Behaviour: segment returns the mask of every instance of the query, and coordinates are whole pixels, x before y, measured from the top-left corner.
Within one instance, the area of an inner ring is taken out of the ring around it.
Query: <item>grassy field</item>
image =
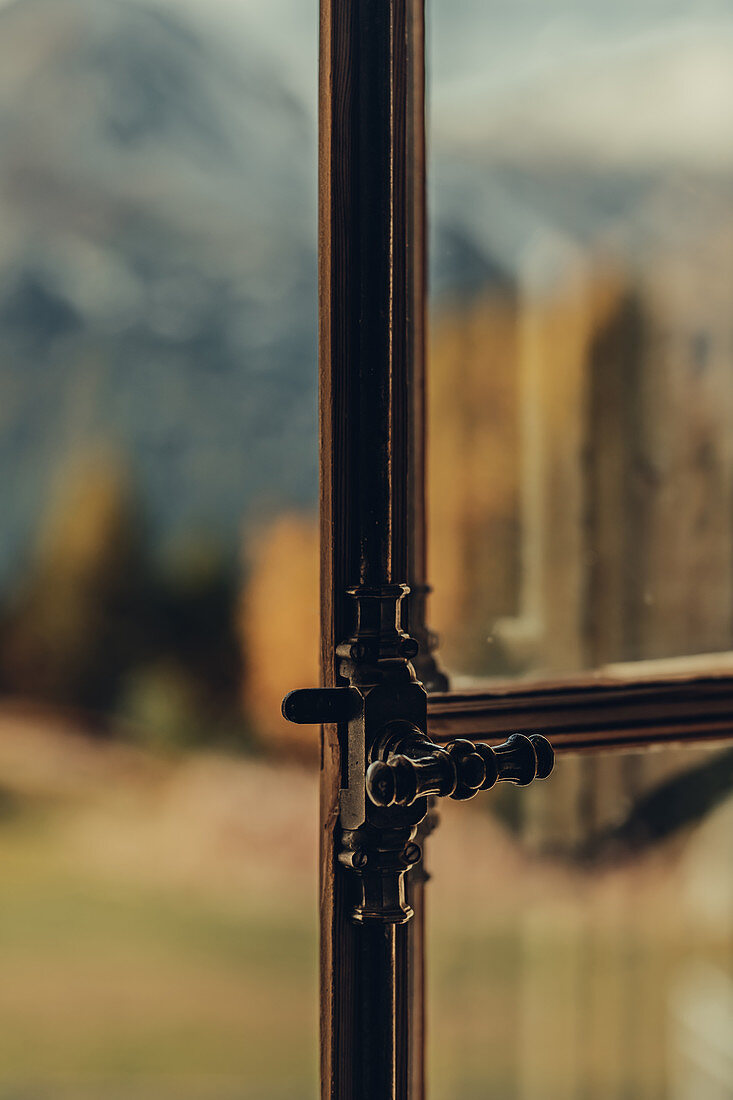
[[[47,1096],[306,1097],[314,1095],[315,1059],[314,991],[315,973],[315,931],[307,916],[284,912],[275,919],[243,906],[167,888],[105,882],[52,857],[46,823],[7,835],[1,846],[4,903],[0,923],[0,1096]]]
[[[93,1097],[97,1100],[132,1098],[243,1098],[305,1100],[316,1095],[316,1015],[315,830],[302,829],[302,819],[315,821],[315,778],[303,770],[286,768],[284,776],[261,764],[205,756],[166,764],[127,750],[92,746],[71,737],[66,754],[54,731],[21,730],[17,719],[0,732],[0,774],[5,777],[4,815],[0,828],[0,974],[0,1098]]]
[[[66,725],[7,710],[0,722],[0,1100],[153,1100],[310,1100],[316,1096],[317,931],[316,926],[316,775],[304,768],[204,754],[162,761],[130,748],[90,742]],[[730,927],[718,918],[690,935],[689,866],[700,866],[699,852],[679,845],[648,862],[591,878],[566,867],[531,864],[478,804],[448,808],[430,853],[431,1074],[433,1100],[549,1100],[587,1097],[667,1097],[675,990],[691,965],[703,959],[724,969],[730,959]]]

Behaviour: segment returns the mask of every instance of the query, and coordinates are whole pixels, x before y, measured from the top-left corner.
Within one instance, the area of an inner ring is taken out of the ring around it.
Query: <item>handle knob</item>
[[[479,744],[477,748],[484,758],[487,772],[487,781],[481,789],[490,789],[497,781],[510,782],[520,786],[527,786],[535,779],[542,780],[548,778],[554,768],[554,752],[548,740],[540,735],[513,734],[502,744],[493,748],[487,745]],[[494,768],[496,773],[492,783],[488,781],[488,777]]]
[[[514,734],[503,744],[494,748],[462,739],[451,742],[443,748],[422,737],[396,744],[384,760],[375,760],[367,769],[366,786],[368,796],[375,805],[382,807],[397,806],[408,807],[420,798],[430,795],[447,796],[457,800],[468,800],[481,790],[491,789],[499,780],[525,786],[534,780],[547,778],[554,768],[554,753],[548,741],[542,736]]]

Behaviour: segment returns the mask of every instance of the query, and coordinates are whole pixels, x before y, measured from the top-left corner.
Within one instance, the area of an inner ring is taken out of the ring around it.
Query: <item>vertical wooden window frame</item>
[[[417,207],[413,186],[425,177],[408,145],[423,141],[422,118],[415,116],[415,82],[422,79],[422,57],[414,54],[422,5],[410,0],[320,0],[319,210],[322,665],[324,686],[339,686],[335,647],[352,633],[354,609],[347,590],[354,585],[405,584],[412,565],[408,531],[414,520],[408,500],[410,457],[416,442],[408,400],[415,391],[409,374],[423,329],[414,307],[423,308],[421,240],[415,237],[424,215]],[[349,918],[350,879],[334,865],[340,790],[346,786],[338,726],[322,728],[320,905],[321,909],[321,1077],[323,1098],[344,1100],[421,1095],[413,1052],[423,1049],[415,1039],[416,956],[413,936],[420,923],[357,928]]]
[[[322,667],[324,687],[340,686],[335,647],[352,633],[354,609],[347,590],[354,585],[410,584],[412,601],[406,610],[410,633],[421,641],[419,676],[434,688],[446,684],[432,664],[424,617],[425,594],[424,449],[425,162],[424,143],[424,0],[320,0],[319,210]],[[332,1100],[423,1097],[423,880],[417,873],[409,885],[414,918],[407,925],[358,929],[349,921],[349,878],[335,868],[340,789],[346,785],[337,726],[325,726],[322,733],[320,902],[321,908],[321,1095]],[[371,981],[375,971],[391,975],[391,980]]]
[[[733,658],[674,663],[670,668],[643,664],[607,677],[590,676],[544,684],[514,684],[453,694],[431,655],[431,637],[426,625],[425,466],[425,254],[424,0],[320,0],[319,208],[322,669],[324,686],[340,685],[334,650],[353,628],[353,608],[346,589],[379,574],[378,583],[410,583],[407,613],[410,632],[422,642],[417,672],[430,691],[429,733],[436,742],[463,736],[499,741],[512,732],[545,733],[559,754],[733,739]],[[349,922],[348,876],[337,872],[333,853],[343,775],[338,728],[325,725],[322,735],[320,833],[321,1002],[321,1075],[323,1100],[367,1100],[375,1061],[390,1066],[391,1080],[379,1080],[380,1094],[419,1100],[424,1097],[424,882],[416,876],[410,884],[415,919],[407,925],[367,932]],[[374,1001],[367,977],[376,960],[395,976]]]

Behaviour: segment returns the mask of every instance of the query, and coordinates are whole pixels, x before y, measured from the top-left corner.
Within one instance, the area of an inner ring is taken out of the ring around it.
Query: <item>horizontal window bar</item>
[[[541,733],[549,738],[557,752],[601,751],[700,742],[723,742],[733,740],[733,664],[726,655],[720,669],[697,672],[698,658],[693,658],[686,671],[662,672],[658,662],[619,667],[585,677],[547,683],[511,683],[465,691],[434,694],[429,697],[429,726],[431,737],[440,742],[457,737],[483,738],[489,741],[503,740],[510,732]],[[676,668],[681,669],[684,663],[676,662]]]

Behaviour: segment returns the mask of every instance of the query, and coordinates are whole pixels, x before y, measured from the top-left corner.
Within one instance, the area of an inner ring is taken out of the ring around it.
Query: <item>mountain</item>
[[[73,452],[106,440],[131,459],[157,541],[203,526],[234,548],[242,519],[283,505],[314,504],[316,496],[316,11],[293,0],[16,0],[0,8],[0,466],[4,474],[4,521],[0,526],[0,581],[22,565],[28,542],[57,470]],[[705,176],[695,192],[702,203],[710,190],[730,192],[733,55],[733,7],[725,0],[674,1],[661,14],[658,0],[560,0],[549,7],[543,0],[458,0],[430,4],[432,281],[436,297],[464,295],[489,283],[513,281],[537,235],[586,248],[616,224],[633,225],[671,175]]]
[[[69,452],[105,438],[132,457],[157,533],[172,533],[193,523],[212,527],[230,540],[255,500],[313,501],[316,481],[315,316],[315,138],[312,114],[279,74],[277,59],[233,49],[171,11],[114,0],[21,0],[0,13],[0,462],[6,474],[5,521],[0,530],[0,566],[21,554],[53,471]]]

